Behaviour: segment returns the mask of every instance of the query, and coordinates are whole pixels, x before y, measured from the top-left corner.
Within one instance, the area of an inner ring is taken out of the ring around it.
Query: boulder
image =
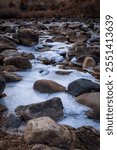
[[[83,145],[82,149],[85,150],[85,149],[88,150],[100,150],[100,135],[99,131],[98,131],[95,129],[89,126],[84,126],[79,128],[78,128],[76,132],[76,135],[79,142],[82,147]]]
[[[4,64],[5,66],[10,65],[12,65],[16,67],[17,68],[24,69],[28,69],[32,67],[32,66],[29,60],[20,56],[14,56],[16,57],[10,56],[12,57],[8,57],[4,59]]]
[[[70,94],[74,96],[78,96],[84,93],[89,92],[93,92],[91,91],[98,92],[100,91],[100,85],[99,84],[87,79],[85,79],[81,78],[83,79],[78,79],[72,82],[68,85],[68,91]]]
[[[17,82],[22,80],[22,78],[14,73],[5,71],[4,70],[3,74],[6,81],[7,82]]]
[[[6,37],[0,36],[0,52],[1,52],[7,49],[16,49],[16,44],[14,42],[10,40]]]
[[[18,33],[18,38],[21,45],[30,46],[34,46],[34,45],[38,44],[38,33],[32,29],[26,28],[28,29],[20,29]]]
[[[4,91],[6,86],[6,83],[4,78],[1,74],[0,76],[0,93],[1,95]]]
[[[39,118],[33,119],[29,121],[26,127],[26,129],[24,133],[24,140],[29,144],[45,144],[45,143],[50,146],[65,147],[69,147],[70,149],[70,145],[72,140],[69,130],[68,131],[67,127],[57,124],[55,121],[48,117],[43,117]]]
[[[100,92],[93,92],[91,93],[85,93],[77,97],[76,100],[78,102],[91,108],[92,108],[92,112],[88,112],[88,115],[91,115],[89,117],[94,119],[98,119],[99,121],[100,117]]]
[[[51,93],[60,92],[64,92],[65,91],[65,87],[64,87],[61,85],[51,80],[38,80],[34,83],[33,87],[34,89],[42,93]]]
[[[17,114],[21,116],[24,121],[25,121],[35,118],[47,116],[51,118],[56,121],[57,121],[62,118],[64,114],[63,111],[63,106],[60,98],[56,97],[55,98],[48,100],[44,102],[32,104],[25,106],[18,106],[15,111],[16,111]]]
[[[96,66],[96,62],[94,58],[92,57],[86,57],[83,62],[82,67],[85,68],[92,67]]]

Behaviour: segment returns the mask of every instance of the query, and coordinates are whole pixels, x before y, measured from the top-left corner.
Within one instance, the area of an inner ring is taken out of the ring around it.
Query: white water
[[[15,108],[20,105],[25,105],[40,102],[45,101],[54,97],[60,97],[62,101],[64,107],[64,111],[65,117],[63,120],[59,121],[60,124],[65,124],[70,125],[76,128],[85,125],[89,125],[94,127],[99,130],[99,123],[87,118],[85,114],[85,112],[90,109],[89,108],[85,106],[78,104],[72,96],[67,93],[63,93],[45,94],[40,93],[34,90],[33,89],[33,85],[36,80],[45,79],[47,79],[55,81],[64,86],[67,88],[68,84],[77,79],[81,78],[85,78],[90,79],[96,82],[95,78],[88,73],[85,73],[73,70],[69,70],[67,71],[72,71],[72,73],[68,75],[59,75],[54,72],[59,71],[57,70],[62,71],[58,66],[47,65],[41,64],[37,59],[31,61],[33,66],[32,69],[26,71],[26,70],[22,72],[17,72],[18,75],[22,76],[23,80],[17,83],[13,83],[7,84],[7,86],[5,92],[8,95],[2,99],[2,103],[4,103],[9,110],[9,113],[14,112]],[[70,45],[58,43],[45,43],[48,45],[53,45],[52,49],[51,47],[51,52],[53,52],[58,55],[59,55],[58,50],[60,51],[62,44],[62,50],[68,51],[68,48]],[[30,48],[22,46],[18,47],[19,52],[25,52],[29,53],[30,52],[34,54],[36,59],[39,56],[43,56],[43,52],[35,52],[34,47]],[[50,56],[50,52],[48,50],[45,57],[50,58],[47,56]]]

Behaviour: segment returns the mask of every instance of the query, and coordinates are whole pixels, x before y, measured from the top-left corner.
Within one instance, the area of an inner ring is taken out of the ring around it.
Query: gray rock
[[[19,118],[15,115],[14,114],[10,114],[7,119],[5,126],[5,127],[10,128],[16,128],[20,127],[22,122],[20,118]]]
[[[32,104],[25,106],[18,106],[15,111],[16,113],[17,114],[21,116],[24,121],[25,121],[35,118],[47,116],[51,118],[56,121],[58,121],[62,116],[63,118],[64,113],[63,115],[63,106],[60,98],[56,97],[55,98],[48,100],[44,102]]]
[[[81,78],[83,79],[79,79],[72,82],[68,85],[68,91],[71,95],[76,96],[78,96],[84,93],[89,92],[93,92],[91,91],[98,92],[100,91],[100,85],[97,83],[92,82],[91,80],[85,79]]]

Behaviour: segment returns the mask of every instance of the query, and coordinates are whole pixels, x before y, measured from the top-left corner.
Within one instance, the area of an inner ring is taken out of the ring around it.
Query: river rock
[[[0,52],[1,52],[7,49],[16,49],[16,44],[14,42],[10,40],[6,37],[0,36]]]
[[[35,31],[31,29],[27,28],[28,29],[20,29],[18,33],[18,38],[21,45],[29,46],[33,46],[37,44],[38,44],[38,33]]]
[[[6,111],[7,111],[7,109],[4,105],[0,104],[0,113],[2,113]]]
[[[25,58],[19,56],[11,57],[13,56],[9,57],[8,57],[4,59],[4,64],[5,66],[9,65],[13,65],[17,68],[24,69],[28,69],[32,67],[32,66],[29,60]]]
[[[47,116],[51,118],[56,121],[57,121],[61,118],[62,118],[64,114],[63,111],[63,106],[60,98],[56,97],[55,98],[48,100],[44,102],[32,104],[25,106],[18,106],[15,111],[16,111],[17,114],[21,116],[24,121],[29,120],[34,118]]]
[[[97,83],[90,81],[92,80],[85,79],[81,78],[83,79],[78,79],[72,82],[68,85],[68,91],[71,95],[76,96],[78,96],[84,93],[89,92],[96,91],[94,92],[99,92],[100,90],[100,85]]]
[[[31,53],[26,53],[24,52],[20,55],[23,57],[29,60],[31,60],[35,58],[35,56]]]
[[[27,125],[26,129],[24,133],[24,138],[27,143],[32,144],[45,144],[45,143],[49,145],[50,146],[64,147],[68,147],[70,148],[71,141],[72,141],[70,133],[68,129],[64,126],[57,124],[55,121],[48,117],[40,117],[42,118],[38,118],[30,120]]]
[[[22,123],[21,119],[16,116],[17,115],[11,114],[8,116],[6,123],[5,124],[6,129],[7,128],[16,128],[20,127],[21,123]]]
[[[100,135],[99,131],[98,131],[95,129],[91,127],[87,126],[83,126],[83,127],[78,128],[76,132],[77,139],[80,139],[78,141],[80,142],[80,146],[81,145],[85,148],[82,148],[82,150],[86,150],[84,149],[89,150],[100,150]]]
[[[85,93],[81,95],[76,98],[76,101],[82,104],[92,108],[92,111],[87,113],[89,114],[87,115],[91,115],[88,117],[93,118],[99,120],[100,118],[100,92],[93,92],[91,93]]]
[[[22,78],[14,73],[5,71],[3,72],[4,76],[4,77],[6,81],[7,82],[17,82],[22,80]]]
[[[55,147],[50,147],[46,145],[38,144],[37,144],[33,146],[31,150],[67,150],[65,149],[61,148],[63,149]]]
[[[16,66],[10,65],[6,65],[8,66],[4,66],[3,69],[5,71],[10,72],[14,72],[18,71],[18,68],[14,67]]]
[[[92,67],[96,66],[96,62],[94,58],[92,57],[86,57],[83,62],[82,67],[85,68]]]
[[[4,57],[17,56],[21,56],[21,55],[17,50],[7,49],[8,50],[3,50],[5,51],[1,52],[0,56],[1,55]]]
[[[0,76],[0,93],[1,95],[4,91],[6,86],[6,83],[4,78],[1,74]]]
[[[65,91],[65,87],[64,87],[61,85],[51,80],[38,80],[34,83],[33,87],[34,89],[42,93],[51,93],[60,92],[64,92]]]

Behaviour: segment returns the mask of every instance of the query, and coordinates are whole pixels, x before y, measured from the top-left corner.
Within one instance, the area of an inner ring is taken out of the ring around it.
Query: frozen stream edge
[[[65,115],[64,119],[59,121],[60,124],[64,124],[69,125],[76,128],[87,125],[95,128],[99,130],[100,126],[101,125],[97,122],[86,117],[85,112],[90,109],[89,108],[76,102],[74,97],[65,92],[50,94],[43,94],[38,92],[33,89],[33,85],[36,80],[45,79],[53,80],[54,81],[66,87],[68,86],[68,84],[74,80],[82,78],[86,78],[91,80],[96,81],[95,78],[88,73],[85,73],[74,70],[66,70],[68,71],[72,71],[72,73],[68,75],[64,76],[55,74],[57,73],[54,72],[59,70],[63,70],[58,68],[58,66],[46,65],[42,64],[37,60],[35,59],[31,61],[32,65],[32,69],[26,70],[21,72],[17,72],[17,74],[23,77],[23,80],[17,83],[11,83],[7,84],[7,86],[4,92],[8,95],[5,97],[1,99],[2,103],[9,109],[9,113],[13,113],[15,108],[20,105],[26,105],[34,103],[42,102],[50,99],[54,97],[60,97],[62,101],[64,109],[64,113]],[[39,55],[43,55],[43,53],[41,52],[35,52],[34,47],[28,48],[30,47],[18,46],[19,53],[20,52],[33,53],[36,59]],[[56,53],[60,50],[61,44],[64,51],[67,51],[69,45],[63,43],[55,42],[56,43],[51,43],[53,46],[51,50],[52,51],[57,50]],[[42,74],[38,71],[43,70]],[[48,58],[49,53],[48,51],[47,56]],[[48,44],[50,44],[49,43],[45,43]]]

